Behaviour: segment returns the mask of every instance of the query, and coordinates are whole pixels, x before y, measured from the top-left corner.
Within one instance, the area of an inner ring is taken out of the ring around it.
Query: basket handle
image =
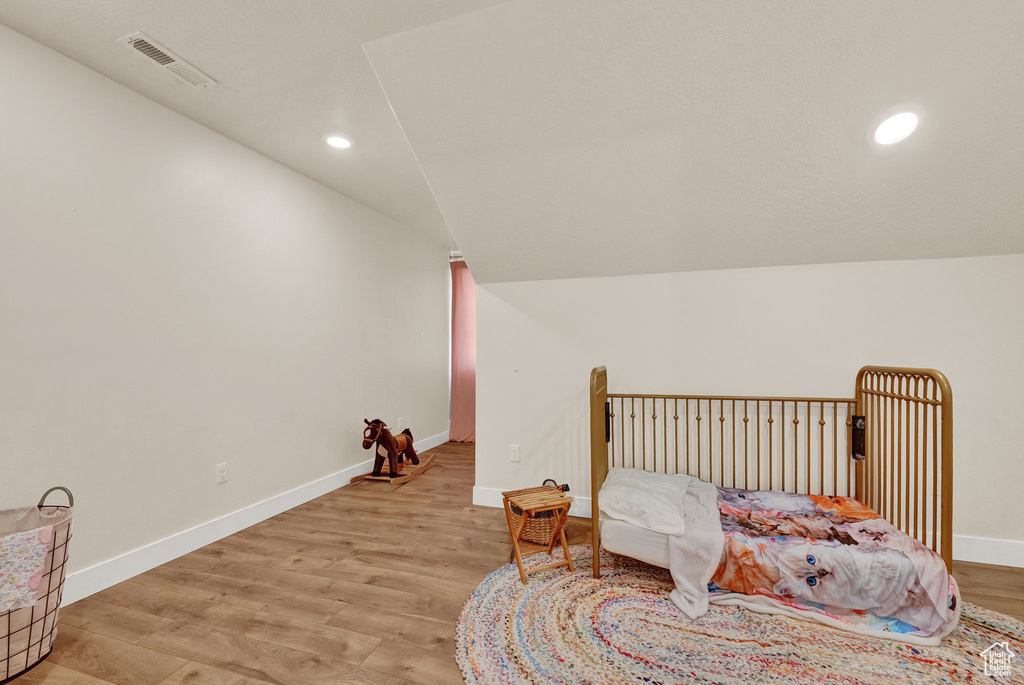
[[[569,488],[568,484],[559,485],[554,479],[548,478],[543,481],[542,485],[547,485],[549,482],[556,487],[560,488],[564,492],[568,492]]]
[[[55,486],[46,491],[41,497],[37,506],[41,509],[45,504],[46,498],[53,492],[57,490],[63,491],[67,496],[70,507],[74,507],[74,498],[72,493],[68,488],[61,486]]]

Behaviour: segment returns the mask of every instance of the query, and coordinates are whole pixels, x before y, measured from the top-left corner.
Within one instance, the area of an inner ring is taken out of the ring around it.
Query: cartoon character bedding
[[[959,590],[939,556],[855,499],[721,488],[689,476],[654,474],[634,469],[612,468],[599,495],[601,521],[611,518],[668,536],[668,565],[677,587],[670,597],[684,613],[694,619],[706,612],[708,603],[739,605],[755,611],[782,614],[813,620],[858,633],[886,637],[898,633],[902,641],[935,645],[956,626],[960,612]]]

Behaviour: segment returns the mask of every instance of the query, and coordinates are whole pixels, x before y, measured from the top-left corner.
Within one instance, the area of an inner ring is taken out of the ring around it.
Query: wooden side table
[[[552,554],[555,543],[559,539],[566,559],[531,569],[530,573],[562,566],[568,566],[571,573],[575,571],[565,534],[565,527],[573,498],[569,497],[557,486],[546,485],[538,487],[503,492],[503,502],[516,561],[522,583],[528,585],[527,574],[523,567],[520,543],[524,529],[529,519],[543,512],[554,511],[555,525],[547,551],[548,555]],[[514,524],[511,509],[512,505],[521,510],[522,515],[518,525]]]

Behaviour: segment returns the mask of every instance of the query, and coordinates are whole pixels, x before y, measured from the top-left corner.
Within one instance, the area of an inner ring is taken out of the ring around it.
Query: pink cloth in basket
[[[45,570],[45,561],[51,546],[53,537],[53,526],[47,526],[32,530],[11,534],[0,538],[0,613],[35,605],[40,582]]]

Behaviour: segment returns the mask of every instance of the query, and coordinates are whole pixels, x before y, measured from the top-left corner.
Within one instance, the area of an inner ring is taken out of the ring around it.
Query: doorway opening
[[[465,261],[453,256],[451,263],[451,374],[450,426],[449,439],[454,442],[475,443],[476,339],[475,314],[475,282]]]

